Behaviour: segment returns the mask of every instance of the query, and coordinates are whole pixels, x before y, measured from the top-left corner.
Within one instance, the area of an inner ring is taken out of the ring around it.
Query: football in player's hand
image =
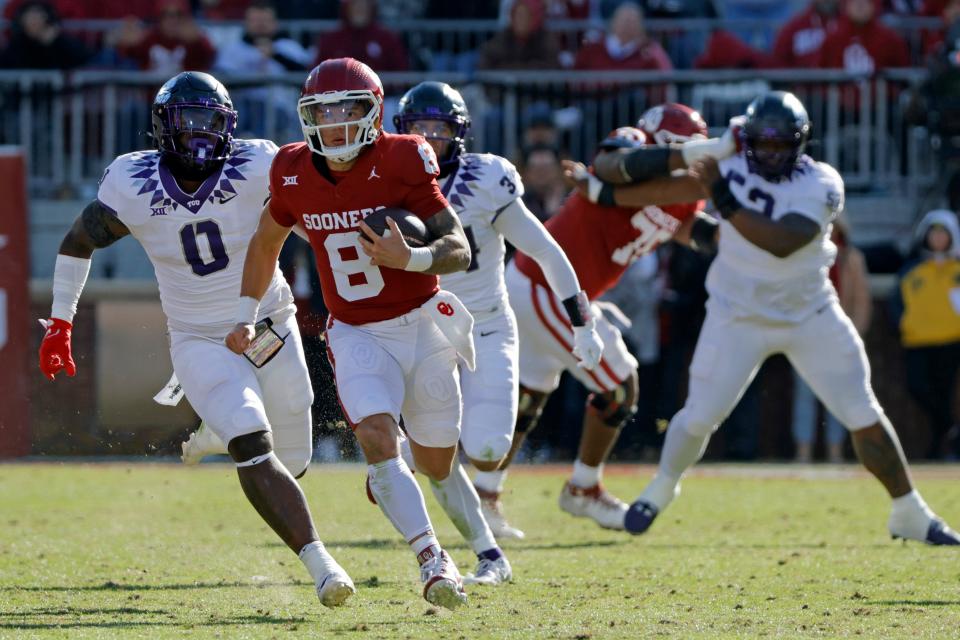
[[[382,236],[385,230],[390,230],[385,220],[388,216],[396,223],[409,246],[414,247],[425,247],[429,242],[429,233],[423,221],[413,213],[399,208],[381,208],[364,218],[365,223],[374,231]],[[365,239],[370,240],[364,233],[360,232]]]

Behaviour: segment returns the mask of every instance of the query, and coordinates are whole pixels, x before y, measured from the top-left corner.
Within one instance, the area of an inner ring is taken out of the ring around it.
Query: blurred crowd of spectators
[[[408,51],[409,39],[389,25],[421,19],[499,20],[502,29],[465,54],[469,69],[668,70],[675,67],[715,68],[840,68],[861,73],[919,63],[942,48],[951,50],[960,33],[960,0],[829,0],[810,0],[809,6],[773,0],[645,0],[641,2],[601,0],[271,0],[0,0],[8,24],[0,59],[3,68],[68,69],[80,67],[145,69],[172,72],[183,69],[304,69],[325,58],[349,55],[363,60],[379,71],[437,68],[430,51]],[[912,52],[904,36],[881,19],[900,15],[930,17],[932,28],[916,29]],[[279,24],[303,19],[340,21],[332,31],[298,32],[298,41],[287,36]],[[722,17],[732,21],[729,28],[691,30],[681,20]],[[579,24],[604,25],[572,31],[550,29],[549,19],[590,20]],[[63,20],[111,20],[105,27],[64,29]],[[677,19],[677,28],[659,28],[652,36],[645,27],[645,19]],[[738,27],[746,19],[760,20],[761,28]]]

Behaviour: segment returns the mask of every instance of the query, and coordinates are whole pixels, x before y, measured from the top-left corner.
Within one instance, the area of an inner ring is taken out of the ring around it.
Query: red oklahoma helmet
[[[706,122],[698,112],[688,106],[677,103],[665,103],[649,109],[643,114],[637,124],[656,145],[663,146],[675,142],[681,142],[695,138],[706,138],[708,134]]]
[[[634,148],[642,146],[647,143],[648,137],[642,130],[633,127],[625,126],[614,130],[604,139],[598,145],[598,150],[605,151],[609,151],[624,148]]]
[[[374,142],[382,131],[384,93],[382,84],[376,73],[365,64],[352,58],[337,58],[323,61],[310,72],[303,85],[298,103],[298,113],[306,141],[311,150],[336,162],[347,162],[357,156],[363,147]],[[333,144],[326,144],[320,134],[323,129],[335,131]],[[350,128],[355,125],[358,129],[351,135]]]

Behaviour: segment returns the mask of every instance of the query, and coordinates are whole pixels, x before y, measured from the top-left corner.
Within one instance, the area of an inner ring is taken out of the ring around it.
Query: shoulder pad
[[[461,163],[458,172],[458,179],[466,183],[470,183],[471,187],[484,194],[486,201],[485,205],[493,211],[497,211],[525,193],[523,183],[517,170],[512,163],[502,157],[486,153],[469,153],[461,155]]]

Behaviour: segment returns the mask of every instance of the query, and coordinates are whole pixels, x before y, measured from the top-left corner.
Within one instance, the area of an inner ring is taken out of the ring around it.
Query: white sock
[[[438,482],[431,480],[430,484],[434,495],[439,503],[463,537],[471,546],[474,552],[478,554],[498,546],[492,533],[481,512],[480,499],[465,470],[459,460],[455,459],[453,469],[447,478]]]
[[[588,488],[597,485],[600,481],[604,464],[595,467],[589,466],[577,459],[574,464],[573,471],[570,482],[574,485],[580,488]]]
[[[922,516],[927,519],[931,519],[936,517],[934,513],[929,507],[917,490],[915,489],[908,493],[900,497],[892,499],[892,516],[898,518],[906,518]]]
[[[307,569],[313,579],[315,584],[319,585],[326,576],[337,569],[341,569],[338,564],[326,550],[322,542],[316,541],[303,546],[298,555],[300,560]]]
[[[475,474],[473,482],[476,487],[484,491],[494,493],[501,493],[506,479],[507,470],[488,471],[480,471]]]
[[[638,498],[657,506],[661,511],[679,494],[679,481],[684,472],[701,458],[709,441],[709,436],[701,436],[690,434],[676,416],[668,428],[656,475]]]
[[[425,505],[423,495],[407,464],[399,456],[385,461],[369,465],[368,470],[371,491],[382,511],[418,555],[426,548],[437,544]]]
[[[915,489],[909,493],[892,500],[892,507],[888,526],[892,532],[902,536],[921,540],[925,539],[930,522],[936,516]]]

